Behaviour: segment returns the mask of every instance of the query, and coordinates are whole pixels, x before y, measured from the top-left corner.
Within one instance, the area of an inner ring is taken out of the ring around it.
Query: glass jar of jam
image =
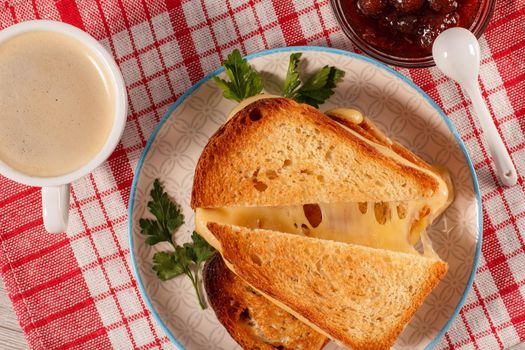
[[[345,34],[353,41],[355,45],[367,54],[386,63],[406,67],[425,67],[434,65],[431,55],[433,41],[441,32],[451,27],[459,26],[469,29],[479,38],[490,20],[496,0],[331,0],[337,18]]]

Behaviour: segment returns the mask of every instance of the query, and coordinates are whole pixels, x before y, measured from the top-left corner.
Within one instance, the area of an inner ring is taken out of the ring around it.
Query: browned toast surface
[[[209,302],[217,317],[237,343],[245,349],[276,350],[320,350],[327,341],[326,337],[318,333],[290,314],[277,306],[265,298],[227,268],[219,254],[217,254],[206,263],[203,273],[204,283]]]
[[[256,101],[240,111],[214,134],[203,151],[196,167],[191,202],[192,208],[201,207],[300,205],[307,203],[361,202],[399,201],[417,199],[432,196],[439,186],[435,178],[406,164],[402,164],[383,154],[366,142],[314,108],[285,98],[272,98]]]
[[[257,290],[305,322],[334,339],[354,349],[389,349],[410,319],[426,297],[444,276],[448,268],[445,262],[416,255],[395,252],[265,230],[256,230],[208,222],[207,226],[218,241],[217,248],[236,274]]]

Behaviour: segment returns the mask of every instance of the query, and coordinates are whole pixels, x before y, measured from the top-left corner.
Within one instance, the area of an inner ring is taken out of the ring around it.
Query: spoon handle
[[[506,186],[512,186],[516,184],[517,180],[517,175],[516,170],[508,152],[501,138],[493,121],[492,117],[480,92],[479,85],[477,83],[466,86],[466,90],[471,100],[484,134],[486,143],[493,158],[497,173],[502,183]]]

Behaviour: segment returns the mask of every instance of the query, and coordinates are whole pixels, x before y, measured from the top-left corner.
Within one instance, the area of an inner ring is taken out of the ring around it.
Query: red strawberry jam
[[[387,54],[400,57],[424,57],[431,54],[432,44],[436,37],[443,31],[449,28],[458,26],[467,28],[471,26],[477,14],[481,0],[341,0],[341,7],[345,16],[355,32],[360,37],[370,45]]]

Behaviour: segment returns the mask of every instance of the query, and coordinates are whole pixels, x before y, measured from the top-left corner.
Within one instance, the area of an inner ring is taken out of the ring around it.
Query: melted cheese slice
[[[414,247],[421,235],[425,235],[425,229],[429,220],[429,215],[420,216],[421,205],[416,202],[407,202],[403,203],[337,203],[313,205],[322,214],[320,223],[312,223],[303,206],[272,207],[238,207],[206,209],[197,207],[196,214],[196,230],[208,240],[214,239],[205,226],[209,222],[225,223],[237,226],[266,229],[362,245],[407,253],[420,254]],[[424,254],[428,256],[436,256],[426,236],[422,240]],[[404,216],[399,216],[402,209]]]
[[[197,207],[195,218],[197,231],[211,244],[217,247],[218,243],[206,226],[209,221],[253,228],[260,228],[362,245],[413,254],[420,254],[413,246],[421,239],[424,255],[438,258],[426,233],[427,226],[446,209],[453,199],[453,193],[451,183],[447,173],[438,169],[430,170],[416,165],[402,157],[389,148],[371,141],[345,126],[340,125],[346,130],[384,155],[399,163],[416,169],[434,178],[439,184],[438,189],[432,197],[417,200],[400,202],[366,203],[323,203],[310,206],[317,214],[317,219],[312,220],[311,215],[306,213],[304,206],[270,207],[237,207],[205,209]],[[277,97],[270,95],[258,95],[244,101],[231,111],[229,118],[247,105],[259,99]],[[355,120],[355,110],[339,108],[337,115],[350,116]]]

